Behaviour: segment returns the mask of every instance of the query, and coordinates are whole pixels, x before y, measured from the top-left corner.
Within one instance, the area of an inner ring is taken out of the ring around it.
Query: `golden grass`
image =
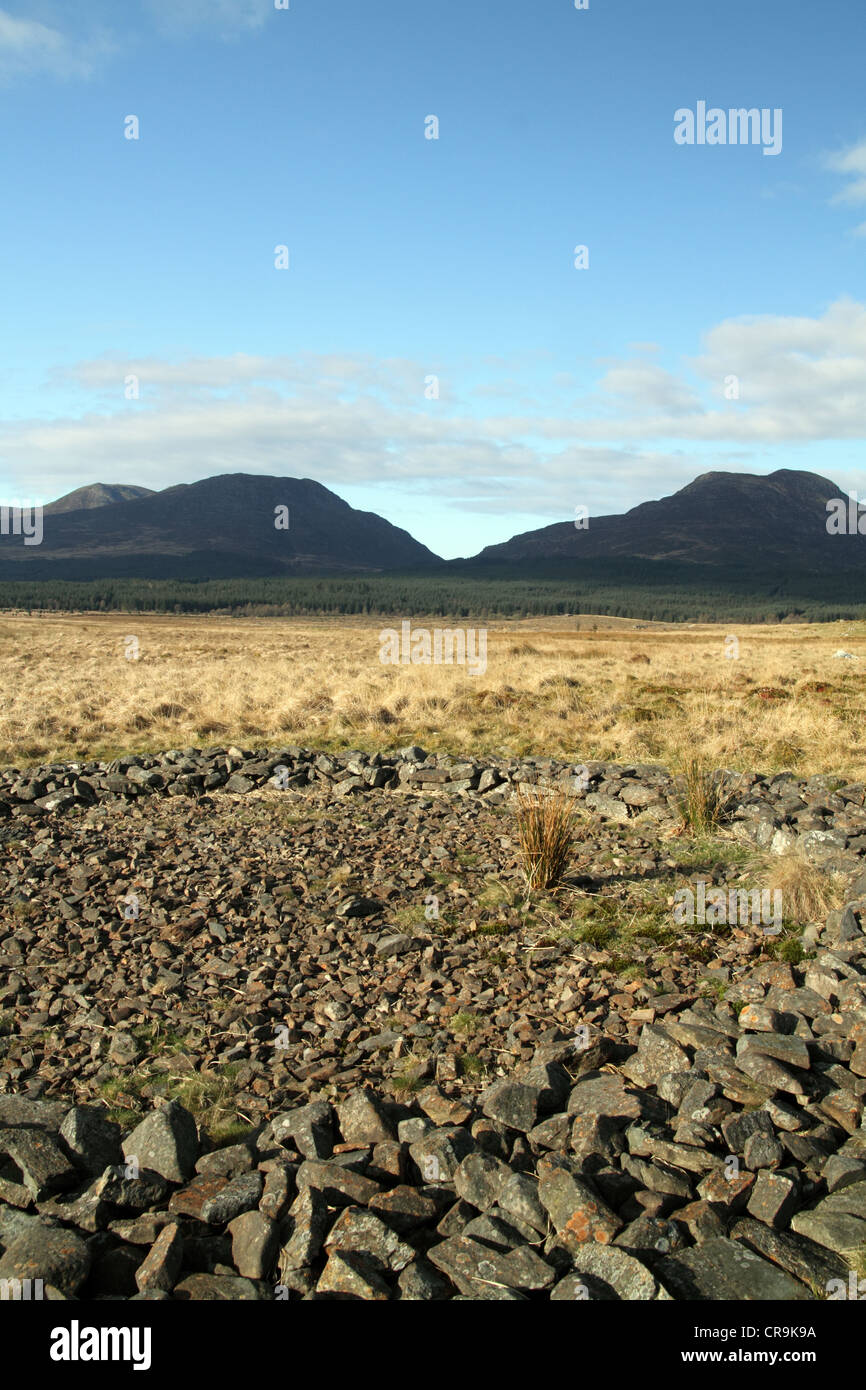
[[[679,806],[684,825],[696,836],[711,834],[721,823],[725,810],[731,799],[732,790],[719,775],[714,762],[701,752],[690,751],[674,760],[674,769],[682,780],[683,789],[679,798]]]
[[[831,909],[840,908],[845,900],[846,876],[810,862],[801,848],[796,845],[781,856],[768,856],[766,861],[765,886],[772,892],[780,890],[784,919],[800,927],[812,923],[824,923]]]
[[[682,748],[693,746],[713,765],[742,770],[830,771],[866,780],[866,623],[753,627],[671,626],[648,630],[597,618],[596,630],[571,618],[488,624],[487,670],[476,677],[459,665],[390,666],[379,663],[380,629],[400,625],[397,619],[246,619],[97,615],[0,615],[1,760],[21,764],[79,755],[237,742],[247,746],[286,743],[375,749],[416,741],[429,749],[500,756],[538,753],[581,762],[591,758],[674,764]],[[452,620],[414,619],[413,627],[457,626]],[[739,659],[725,659],[728,635],[739,638]],[[139,659],[125,659],[128,636],[139,640]],[[832,659],[839,646],[856,653],[858,662]]]
[[[528,891],[544,890],[558,886],[569,864],[574,837],[575,805],[573,798],[561,791],[554,792],[519,788],[516,803],[516,823]]]

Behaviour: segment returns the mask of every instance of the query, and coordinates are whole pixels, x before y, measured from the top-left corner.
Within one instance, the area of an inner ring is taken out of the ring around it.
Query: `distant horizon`
[[[140,488],[144,497],[152,497],[178,486],[186,487],[223,478],[242,478],[312,484],[323,488],[341,501],[348,502],[337,489],[314,478],[300,478],[278,474],[269,475],[241,470],[210,475],[190,483],[169,483],[164,488],[152,489],[141,483],[112,483],[101,480],[82,483],[56,498],[9,501],[0,498],[0,512],[12,511],[22,503],[31,508],[34,503],[47,509],[81,492],[96,488]],[[750,473],[743,470],[711,470],[697,475],[671,493],[640,499],[624,511],[601,514],[596,519],[611,519],[624,516],[634,509],[647,503],[665,501],[706,478],[715,477],[740,477],[758,480],[769,479],[780,474],[802,474],[838,487],[834,480],[807,470],[782,467],[765,474]],[[578,520],[569,517],[556,519],[543,525],[565,525],[572,521],[578,529],[586,529],[591,523],[593,514],[584,512]],[[463,559],[470,560],[478,557],[480,551],[449,556],[433,551],[435,558],[447,562]],[[857,493],[848,493],[848,512],[859,513],[859,508],[866,505],[866,499],[858,500]],[[485,544],[500,545],[527,533],[515,532]],[[102,505],[118,505],[116,503],[90,505],[82,510],[99,510]],[[382,519],[396,525],[386,514],[378,512]],[[846,497],[845,489],[839,489],[839,496]],[[69,513],[64,510],[56,514],[65,517]],[[119,500],[133,502],[140,499],[131,498]],[[367,508],[354,508],[363,511],[372,510]],[[421,539],[408,532],[416,540]]]

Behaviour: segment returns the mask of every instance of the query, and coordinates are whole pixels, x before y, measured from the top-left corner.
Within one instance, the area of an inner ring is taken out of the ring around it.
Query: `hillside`
[[[437,557],[407,533],[373,513],[356,510],[321,484],[308,480],[235,474],[219,476],[106,505],[87,505],[73,511],[45,509],[43,544],[27,547],[14,535],[0,537],[0,578],[70,580],[121,577],[200,580],[226,577],[378,571],[438,564]]]
[[[556,560],[619,559],[682,562],[727,568],[745,563],[760,569],[776,568],[813,573],[866,567],[866,536],[830,535],[827,531],[827,502],[833,498],[847,498],[842,489],[829,480],[812,473],[783,469],[766,476],[718,472],[705,473],[671,496],[641,504],[620,515],[590,516],[585,529],[578,529],[573,521],[562,522],[512,537],[509,541],[486,547],[470,564],[541,562]]]

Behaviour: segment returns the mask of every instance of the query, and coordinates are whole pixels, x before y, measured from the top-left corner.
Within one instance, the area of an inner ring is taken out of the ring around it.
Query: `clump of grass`
[[[215,1148],[233,1142],[249,1132],[253,1126],[239,1118],[234,1101],[236,1091],[235,1078],[240,1068],[239,1063],[227,1063],[216,1072],[201,1072],[193,1076],[186,1074],[164,1074],[148,1065],[109,1078],[101,1085],[100,1092],[110,1117],[125,1126],[138,1123],[142,1116],[142,1111],[151,1104],[153,1095],[158,1093],[167,1099],[176,1100],[192,1113],[200,1129],[206,1130]]]
[[[404,1069],[394,1072],[390,1078],[390,1086],[394,1093],[400,1095],[410,1095],[420,1091],[425,1083],[423,1078],[424,1062],[417,1062],[413,1065],[407,1065]]]
[[[479,1024],[479,1020],[476,1014],[467,1011],[463,1011],[454,1015],[451,1026],[452,1030],[455,1034],[464,1034],[468,1036],[477,1031]]]
[[[701,994],[714,998],[719,1002],[723,1001],[730,988],[730,982],[717,979],[703,979],[699,981],[699,990]]]
[[[681,759],[679,769],[682,787],[678,800],[679,810],[683,820],[683,826],[693,834],[706,835],[716,830],[722,821],[731,798],[731,790],[725,783],[723,776],[699,753],[690,753]]]
[[[477,934],[483,936],[503,936],[508,934],[512,930],[507,923],[500,920],[492,921],[480,923],[477,929]]]
[[[829,912],[843,904],[845,882],[844,877],[810,862],[801,848],[797,845],[781,856],[773,856],[767,860],[767,886],[771,891],[780,890],[785,920],[799,926],[804,926],[814,922],[823,922]]]
[[[517,796],[517,824],[524,871],[529,892],[557,887],[568,866],[575,837],[575,805],[571,798],[561,789],[550,793],[538,788],[529,792],[519,788]]]
[[[588,921],[570,930],[567,934],[573,940],[578,943],[591,945],[599,949],[604,949],[613,936],[613,928],[602,922],[594,921]]]
[[[483,1075],[486,1069],[483,1060],[475,1054],[467,1053],[456,1057],[456,1067],[458,1075],[469,1077],[477,1077]]]
[[[790,965],[800,965],[806,957],[807,953],[800,938],[794,934],[773,941],[769,949],[774,958]]]

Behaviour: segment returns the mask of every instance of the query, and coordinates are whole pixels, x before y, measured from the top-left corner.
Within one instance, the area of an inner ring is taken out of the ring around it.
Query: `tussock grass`
[[[801,848],[797,845],[781,856],[767,856],[764,885],[772,892],[780,890],[784,920],[800,927],[813,923],[823,924],[830,910],[843,906],[846,883],[846,876],[810,862]]]
[[[705,836],[716,830],[722,822],[733,791],[723,777],[701,753],[691,752],[681,758],[678,770],[682,783],[682,790],[678,799],[679,808],[685,825],[694,835]]]
[[[539,789],[526,790],[519,788],[516,798],[516,818],[524,873],[529,891],[543,891],[557,887],[570,863],[572,847],[575,839],[575,811],[573,799],[561,790],[550,792]]]

